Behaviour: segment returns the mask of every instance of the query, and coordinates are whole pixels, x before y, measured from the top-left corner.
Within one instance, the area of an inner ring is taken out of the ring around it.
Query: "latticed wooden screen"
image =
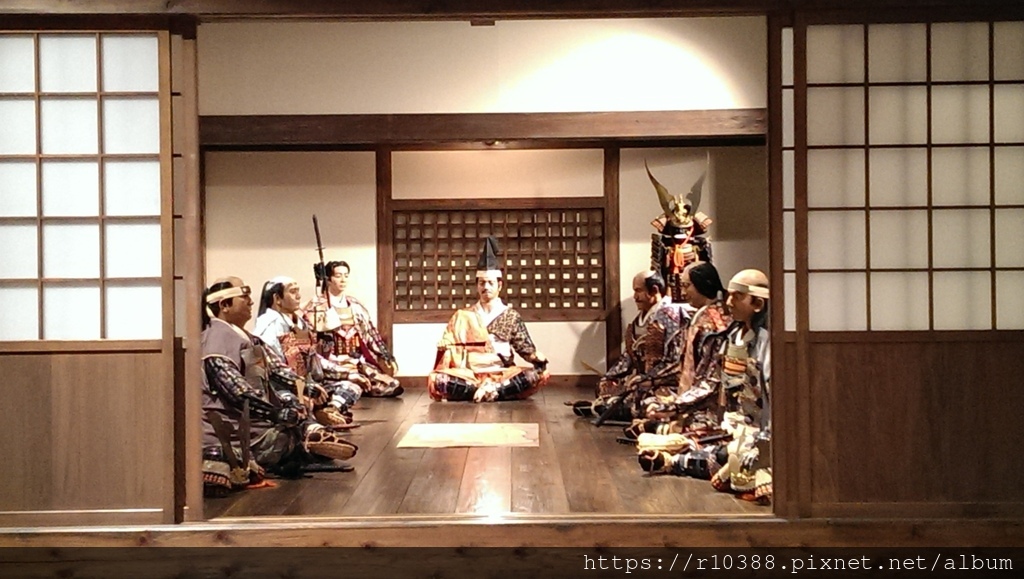
[[[502,296],[506,303],[521,310],[603,310],[605,306],[603,207],[552,208],[525,209],[406,209],[393,211],[393,244],[395,264],[394,306],[396,311],[450,310],[470,305],[477,297],[475,273],[484,238],[493,234],[499,241],[500,258],[504,266],[504,286]]]

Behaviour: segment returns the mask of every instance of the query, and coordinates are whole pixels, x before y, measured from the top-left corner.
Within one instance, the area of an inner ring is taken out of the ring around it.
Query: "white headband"
[[[765,299],[770,299],[769,288],[762,286],[751,285],[735,281],[730,281],[728,288],[729,291],[735,291],[744,293]]]
[[[206,303],[209,304],[217,303],[230,298],[247,296],[251,294],[251,288],[248,286],[233,286],[213,292],[206,296]]]

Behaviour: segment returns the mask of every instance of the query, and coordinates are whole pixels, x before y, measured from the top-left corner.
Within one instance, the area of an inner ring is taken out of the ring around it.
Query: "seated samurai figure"
[[[254,333],[264,341],[268,352],[302,378],[318,383],[326,389],[329,396],[328,402],[314,408],[314,415],[318,422],[326,426],[339,427],[353,424],[350,409],[360,397],[363,389],[347,379],[349,372],[318,354],[315,336],[300,311],[301,297],[299,284],[292,278],[280,276],[267,281],[263,288]]]
[[[476,271],[478,301],[470,307],[458,310],[452,315],[438,345],[434,371],[429,374],[427,382],[430,396],[435,400],[485,402],[524,399],[530,397],[548,381],[547,358],[537,350],[519,313],[500,299],[499,295],[502,288],[502,273],[499,262],[497,240],[492,236],[485,240]],[[514,362],[516,353],[533,367],[527,368],[517,366]]]
[[[375,326],[366,307],[359,301],[346,293],[350,269],[346,261],[330,261],[321,269],[317,263],[314,267],[318,282],[323,289],[322,294],[306,307],[306,315],[310,324],[318,333],[321,351],[331,360],[347,371],[349,381],[360,385],[365,396],[376,397],[393,397],[401,395],[404,391],[399,382],[394,376],[398,371],[398,365],[386,342]]]
[[[671,303],[669,296],[665,295],[665,282],[657,271],[649,270],[636,274],[633,279],[633,297],[638,309],[638,314],[626,329],[624,353],[603,376],[597,385],[597,399],[572,402],[574,413],[579,416],[600,415],[603,420],[628,421],[641,415],[640,402],[656,391],[673,391],[678,387],[682,330],[686,322],[686,315],[681,307]]]
[[[201,336],[203,421],[203,462],[204,494],[215,496],[245,487],[261,478],[266,470],[284,476],[297,476],[304,465],[323,459],[346,460],[356,454],[357,447],[308,417],[312,406],[327,399],[326,391],[312,382],[307,382],[266,354],[263,341],[243,329],[252,312],[251,290],[237,278],[229,278],[212,285],[204,294],[204,329]]]
[[[718,354],[721,370],[719,389],[725,411],[721,425],[722,441],[716,444],[695,444],[674,453],[655,448],[644,448],[644,438],[655,435],[642,434],[639,441],[640,451],[638,459],[642,468],[649,472],[664,472],[710,479],[715,490],[737,493],[740,498],[766,504],[771,503],[772,491],[770,393],[771,361],[770,340],[767,328],[769,291],[767,275],[757,270],[749,269],[737,273],[729,283],[727,305],[734,320],[728,330],[724,344]]]
[[[657,193],[663,214],[651,223],[657,231],[652,236],[651,267],[660,273],[665,280],[673,302],[680,303],[685,302],[681,273],[686,266],[697,261],[712,262],[711,242],[708,236],[708,229],[712,221],[706,214],[697,211],[701,199],[703,186],[707,171],[698,179],[685,199],[680,196],[672,196],[664,186],[655,179],[645,162],[645,169]]]
[[[716,268],[711,263],[697,262],[687,266],[681,274],[681,283],[687,304],[696,309],[685,331],[682,347],[682,369],[679,376],[678,389],[665,396],[653,396],[643,401],[644,416],[636,420],[625,432],[626,437],[634,440],[643,432],[659,434],[684,433],[702,437],[715,433],[721,420],[721,412],[718,403],[718,376],[712,369],[717,368],[712,359],[731,321],[731,316],[726,312],[723,300],[726,292]]]

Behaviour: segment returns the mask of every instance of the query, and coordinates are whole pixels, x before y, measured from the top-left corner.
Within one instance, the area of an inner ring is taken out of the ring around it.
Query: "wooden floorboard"
[[[354,473],[317,473],[298,480],[275,480],[275,488],[249,490],[221,499],[208,499],[205,504],[207,519],[288,515],[326,517],[409,514],[420,515],[471,513],[487,515],[509,513],[560,514],[591,513],[630,514],[770,514],[772,510],[713,490],[707,481],[664,475],[646,475],[638,467],[635,448],[615,442],[622,429],[614,426],[594,427],[588,420],[575,417],[563,401],[590,396],[576,387],[549,387],[526,401],[486,404],[433,402],[423,389],[408,390],[400,399],[362,399],[354,411],[361,426],[348,435],[360,448],[353,460]],[[521,422],[539,424],[538,447],[402,448],[396,447],[415,423],[469,423],[493,423]]]

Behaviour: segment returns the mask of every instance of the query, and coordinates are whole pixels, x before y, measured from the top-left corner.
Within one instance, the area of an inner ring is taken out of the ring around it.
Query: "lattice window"
[[[483,240],[490,234],[498,238],[504,269],[504,301],[520,310],[603,310],[605,306],[603,207],[579,207],[574,208],[495,209],[422,209],[393,211],[393,242],[395,266],[394,306],[396,311],[451,310],[469,305],[476,299],[475,273]]]

